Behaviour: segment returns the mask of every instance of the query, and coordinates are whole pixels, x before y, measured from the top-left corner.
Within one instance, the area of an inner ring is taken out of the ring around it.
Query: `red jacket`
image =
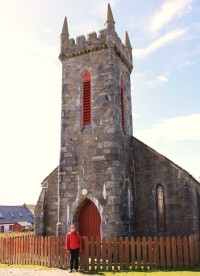
[[[77,231],[73,231],[75,232],[71,232],[67,233],[66,238],[66,249],[67,251],[71,249],[75,249],[80,248],[78,249],[82,250],[82,243],[80,235]]]

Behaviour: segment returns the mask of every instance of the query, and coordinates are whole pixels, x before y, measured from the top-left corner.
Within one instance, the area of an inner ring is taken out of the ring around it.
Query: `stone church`
[[[35,211],[36,235],[65,235],[71,223],[75,223],[82,236],[117,236],[179,235],[199,233],[200,229],[200,183],[196,180],[186,171],[136,138],[132,136],[132,116],[130,76],[133,68],[132,61],[132,48],[127,31],[123,43],[115,31],[115,23],[109,3],[104,28],[97,33],[93,32],[88,34],[87,38],[83,35],[77,37],[76,41],[69,37],[67,18],[65,18],[61,36],[61,51],[59,57],[62,64],[62,98],[60,159],[58,167],[45,178],[42,183],[42,188]]]

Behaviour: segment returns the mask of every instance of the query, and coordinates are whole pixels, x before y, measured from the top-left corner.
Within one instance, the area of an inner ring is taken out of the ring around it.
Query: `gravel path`
[[[73,273],[69,273],[68,271],[64,270],[54,269],[56,270],[48,270],[32,269],[14,268],[0,268],[0,276],[70,276],[76,276],[80,275],[80,274],[74,271]]]

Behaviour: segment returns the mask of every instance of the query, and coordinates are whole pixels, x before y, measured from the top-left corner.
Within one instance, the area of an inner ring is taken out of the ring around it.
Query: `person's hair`
[[[75,224],[71,224],[70,227],[71,228],[76,228]]]

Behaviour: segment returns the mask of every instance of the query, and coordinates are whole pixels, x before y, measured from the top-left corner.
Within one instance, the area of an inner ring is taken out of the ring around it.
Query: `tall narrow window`
[[[82,76],[82,120],[83,128],[90,128],[91,126],[92,121],[91,116],[92,118],[91,109],[91,75],[89,71],[85,71]]]
[[[161,231],[165,231],[165,213],[164,198],[164,194],[163,187],[160,185],[158,185],[157,188],[157,208],[158,224],[158,230]]]
[[[121,95],[121,113],[122,127],[123,131],[125,131],[125,124],[124,115],[125,117],[124,110],[124,82],[122,78],[121,79],[120,89]]]

